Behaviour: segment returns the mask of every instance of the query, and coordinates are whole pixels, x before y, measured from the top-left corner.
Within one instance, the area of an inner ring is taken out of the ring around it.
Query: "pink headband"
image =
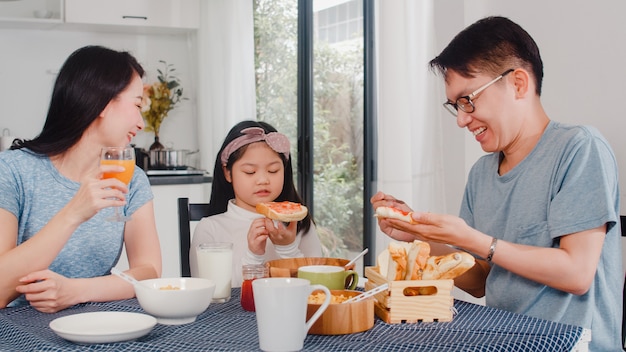
[[[277,132],[271,132],[266,134],[262,128],[258,127],[248,127],[240,132],[244,134],[236,138],[225,147],[221,154],[221,160],[222,164],[226,164],[231,154],[243,146],[256,142],[265,141],[269,147],[278,153],[284,154],[286,158],[289,158],[290,146],[290,142],[286,136]]]

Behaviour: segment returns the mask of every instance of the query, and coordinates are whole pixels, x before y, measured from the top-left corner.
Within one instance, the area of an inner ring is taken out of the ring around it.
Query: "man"
[[[616,160],[608,144],[595,128],[562,124],[549,119],[540,102],[543,66],[536,43],[520,26],[503,17],[488,17],[475,23],[459,33],[429,65],[444,76],[448,101],[443,105],[456,117],[459,127],[466,128],[488,154],[479,159],[470,171],[459,216],[414,212],[413,217],[419,224],[412,225],[398,220],[379,219],[380,229],[394,239],[410,241],[417,238],[431,242],[434,255],[452,251],[448,244],[467,251],[482,259],[471,270],[454,281],[457,286],[477,297],[485,296],[487,306],[592,329],[591,351],[621,351],[622,272],[619,215],[619,191]],[[389,206],[410,210],[403,202],[380,192],[371,199],[374,207]]]

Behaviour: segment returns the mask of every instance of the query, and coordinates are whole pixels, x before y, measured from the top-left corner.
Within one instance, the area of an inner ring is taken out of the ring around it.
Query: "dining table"
[[[373,328],[363,332],[341,335],[306,335],[303,351],[507,351],[585,351],[589,340],[587,329],[509,312],[456,299],[453,303],[454,316],[450,322],[422,322],[389,324],[376,317]],[[181,325],[169,325],[157,324],[146,334],[132,340],[107,343],[75,343],[59,337],[49,326],[50,322],[60,317],[89,312],[124,312],[145,313],[136,299],[131,299],[99,303],[92,302],[77,305],[55,313],[42,313],[29,306],[0,309],[0,351],[235,351],[260,351],[255,313],[244,310],[239,302],[240,288],[232,288],[232,299],[224,303],[213,303],[193,322]]]

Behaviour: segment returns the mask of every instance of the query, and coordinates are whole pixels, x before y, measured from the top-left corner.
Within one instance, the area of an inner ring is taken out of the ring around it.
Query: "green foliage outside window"
[[[360,251],[362,247],[363,209],[363,54],[362,38],[331,45],[316,40],[314,48],[314,192],[314,215],[325,256],[348,257],[348,251]],[[255,58],[257,97],[257,119],[267,121],[289,137],[294,144],[297,138],[297,2],[290,0],[254,0],[255,30]],[[294,165],[298,164],[294,157]]]

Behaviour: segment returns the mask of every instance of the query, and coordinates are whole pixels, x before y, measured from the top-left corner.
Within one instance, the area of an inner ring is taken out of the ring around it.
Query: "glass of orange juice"
[[[102,178],[115,178],[128,185],[132,178],[134,172],[135,162],[135,155],[134,148],[130,147],[106,147],[102,149],[100,165],[119,165],[125,168],[125,170],[121,172],[104,173]],[[127,221],[131,219],[131,217],[120,213],[117,206],[115,209],[115,214],[106,220],[113,221]]]

